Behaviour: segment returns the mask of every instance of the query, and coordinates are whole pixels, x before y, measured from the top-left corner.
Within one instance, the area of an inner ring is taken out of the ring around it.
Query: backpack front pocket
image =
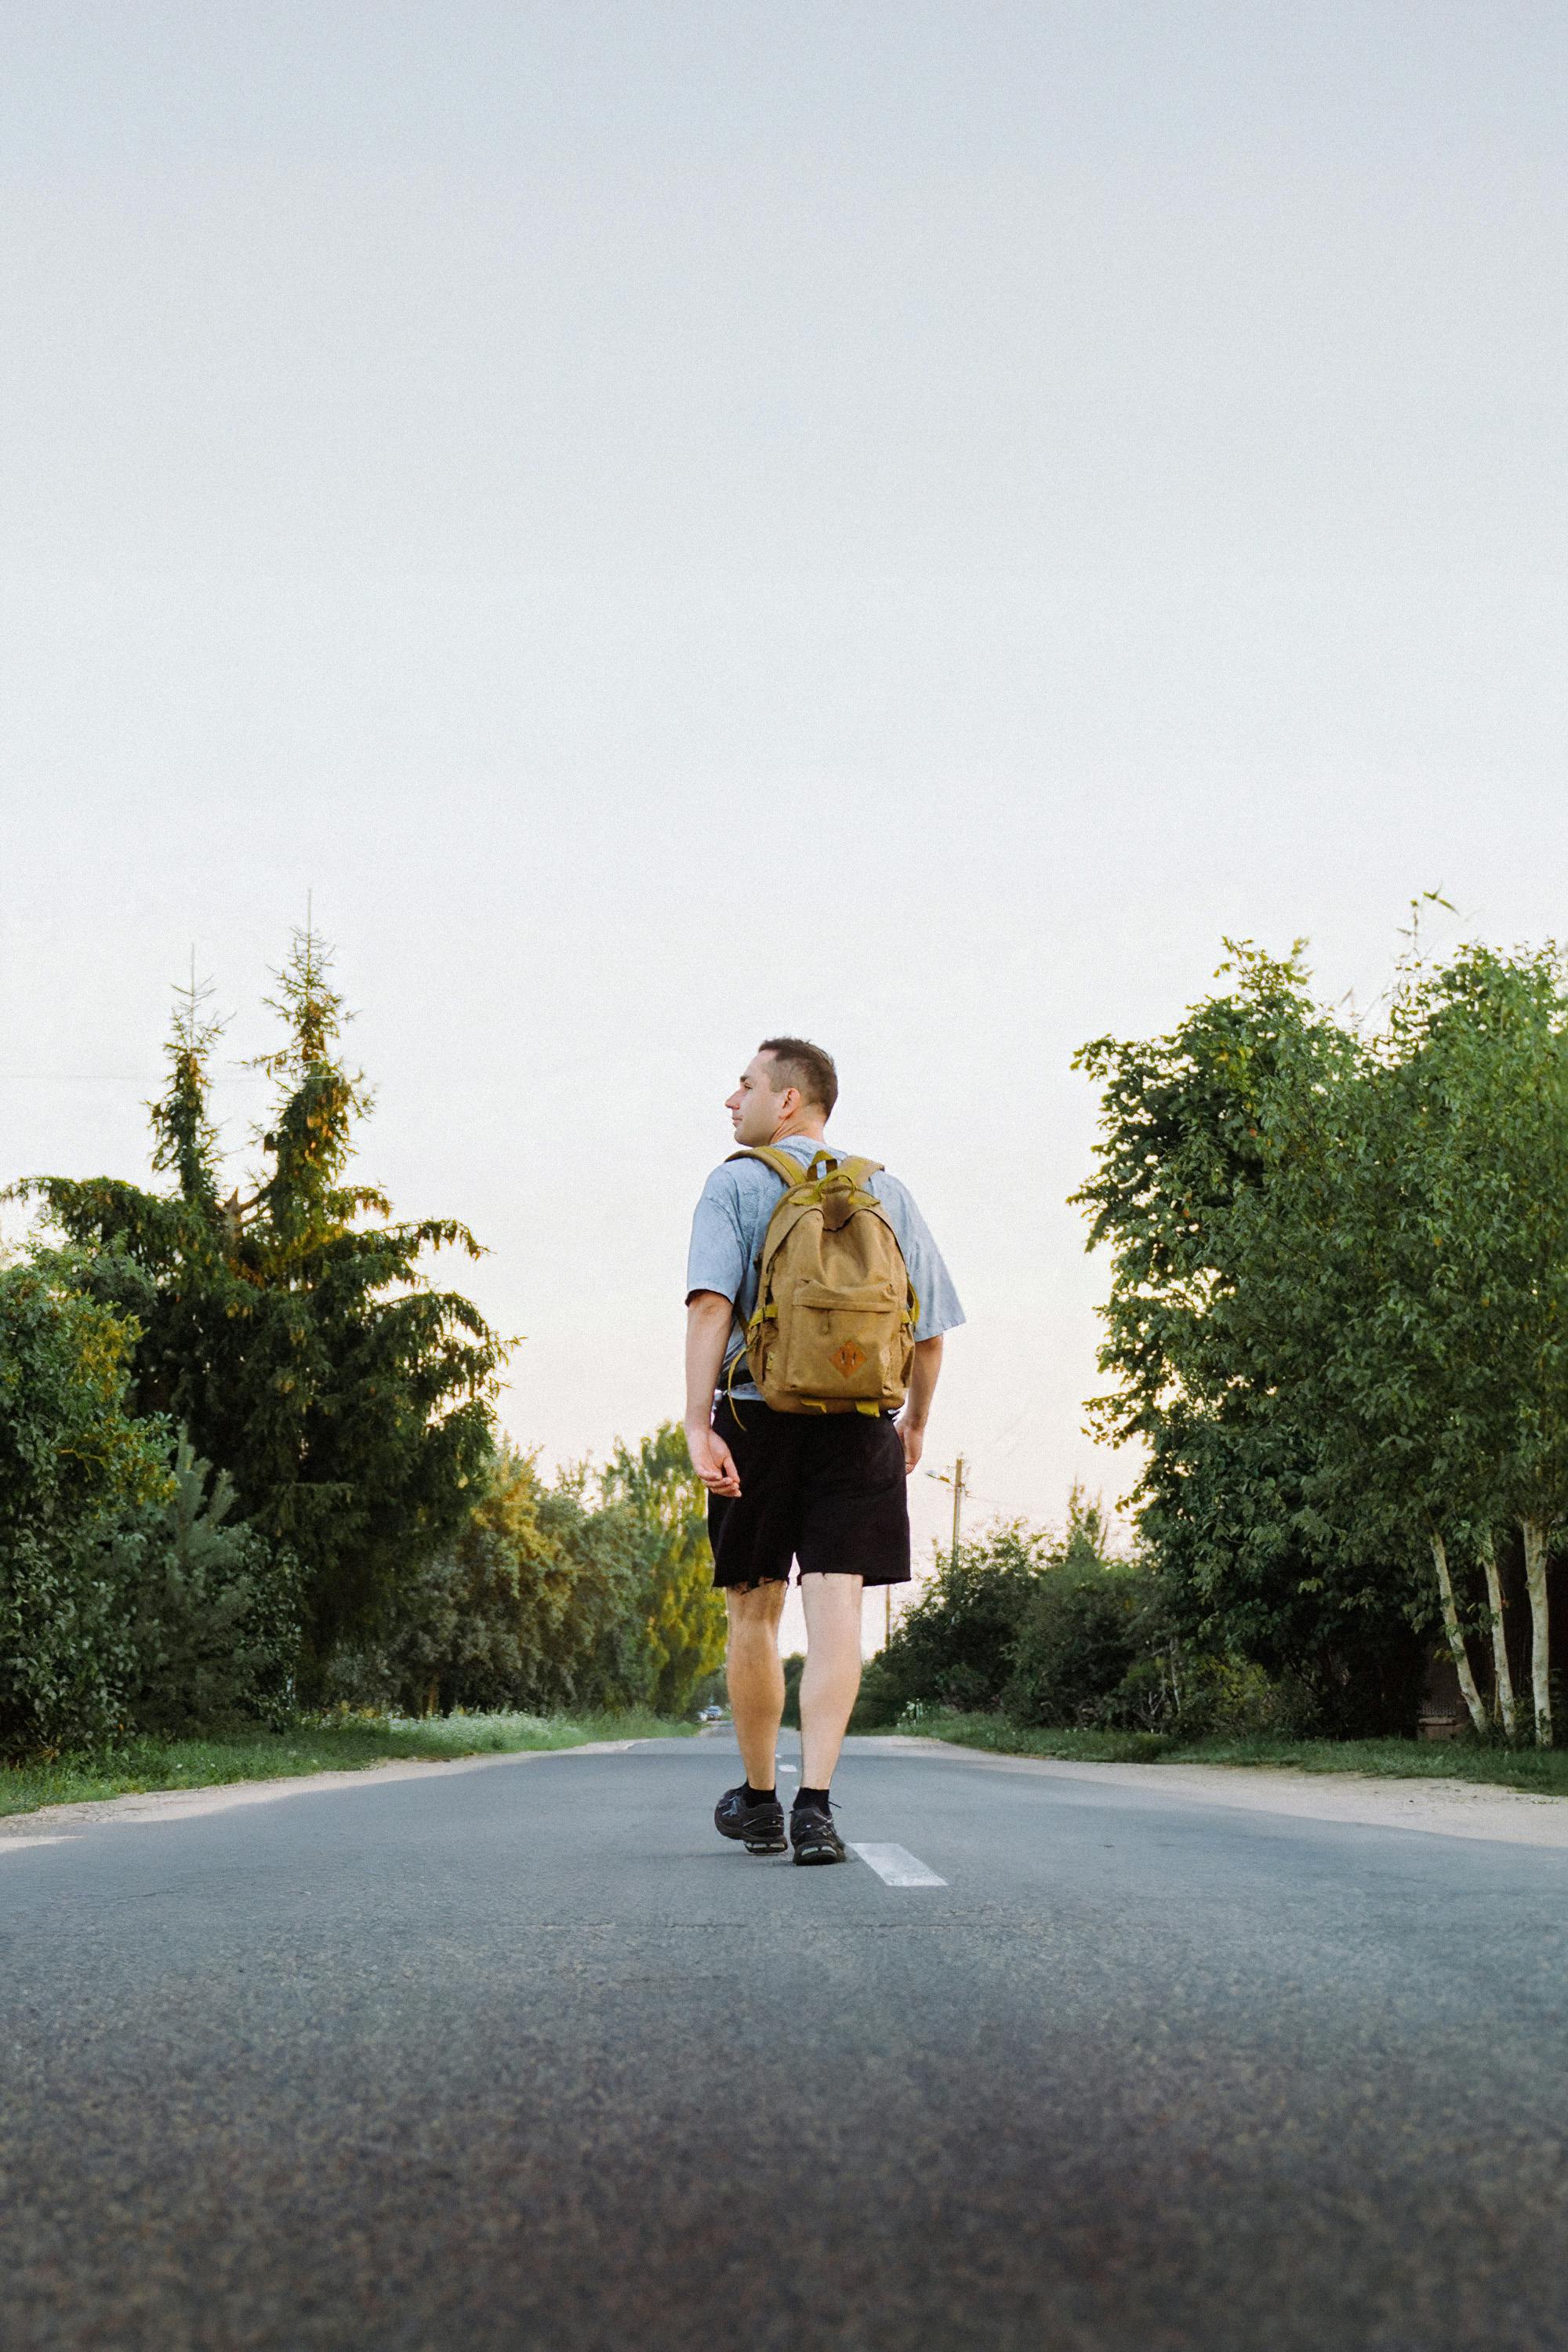
[[[794,1287],[787,1314],[780,1318],[784,1342],[782,1360],[772,1366],[773,1379],[786,1394],[833,1403],[879,1402],[889,1389],[899,1386],[903,1360],[903,1302],[889,1283],[879,1281],[853,1287],[838,1287],[803,1278]]]

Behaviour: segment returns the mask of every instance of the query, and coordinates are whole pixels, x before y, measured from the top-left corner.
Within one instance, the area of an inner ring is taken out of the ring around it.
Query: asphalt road
[[[1020,2352],[1270,2352],[1568,2346],[1567,1853],[1230,1811],[1166,1793],[855,1744],[837,1781],[847,1836],[907,1850],[946,1885],[891,1885],[864,1863],[807,1872],[721,1843],[709,1826],[713,1797],[739,1774],[727,1737],[339,1788],[191,1818],[90,1826],[71,1841],[0,1853],[1,2339],[10,2347],[407,2347],[847,2352],[1018,2347]]]

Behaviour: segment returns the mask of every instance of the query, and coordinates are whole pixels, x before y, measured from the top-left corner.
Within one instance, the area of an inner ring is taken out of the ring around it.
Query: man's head
[[[787,1135],[820,1136],[837,1097],[837,1076],[832,1058],[825,1050],[802,1038],[780,1037],[764,1040],[742,1075],[739,1086],[727,1101],[737,1143],[748,1146],[767,1145]]]

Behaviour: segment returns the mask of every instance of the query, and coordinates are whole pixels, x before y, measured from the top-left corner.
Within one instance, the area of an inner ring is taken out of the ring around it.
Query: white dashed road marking
[[[894,1843],[852,1843],[850,1849],[888,1884],[896,1886],[942,1886],[949,1884],[900,1845]]]

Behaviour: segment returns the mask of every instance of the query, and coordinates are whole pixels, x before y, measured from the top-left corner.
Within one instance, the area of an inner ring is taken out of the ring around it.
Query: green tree
[[[1517,1517],[1532,1580],[1536,1736],[1551,1739],[1545,1556],[1565,1501],[1561,1331],[1568,1300],[1568,1066],[1563,1054],[1562,977],[1553,954],[1506,957],[1468,947],[1441,970],[1405,969],[1384,1034],[1368,1041],[1353,1081],[1329,1098],[1307,1087],[1288,1087],[1271,1106],[1269,1180],[1239,1208],[1232,1241],[1247,1320],[1270,1370],[1276,1407],[1309,1434],[1312,1458],[1299,1523],[1321,1557],[1336,1546],[1363,1559],[1429,1558],[1444,1631],[1473,1723],[1484,1733],[1489,1715],[1467,1653],[1466,1621],[1489,1619],[1499,1711],[1511,1734],[1515,1715],[1493,1529]],[[1467,1601],[1454,1572],[1455,1550],[1479,1565],[1489,1591],[1484,1613]]]
[[[1141,1529],[1185,1612],[1185,1633],[1207,1649],[1257,1660],[1271,1675],[1296,1675],[1314,1689],[1326,1728],[1379,1728],[1413,1712],[1429,1600],[1409,1557],[1407,1531],[1392,1546],[1323,1512],[1320,1492],[1328,1438],[1312,1381],[1333,1356],[1343,1323],[1344,1256],[1333,1248],[1337,1168],[1365,1083],[1366,1052],[1359,1037],[1313,1003],[1299,954],[1281,961],[1242,944],[1231,949],[1232,989],[1194,1007],[1170,1037],[1127,1043],[1103,1038],[1082,1049],[1078,1063],[1103,1084],[1098,1171],[1076,1198],[1090,1213],[1090,1245],[1110,1244],[1112,1270],[1101,1363],[1116,1385],[1090,1407],[1103,1435],[1142,1444],[1145,1464],[1135,1493]]]
[[[285,1549],[268,1546],[256,1530],[233,1518],[234,1486],[226,1473],[214,1474],[182,1432],[174,1446],[168,1495],[125,1515],[108,1538],[110,1562],[129,1617],[134,1672],[125,1695],[125,1716],[139,1729],[177,1736],[238,1717],[282,1722],[293,1705],[300,1637],[300,1578],[298,1563]]]
[[[465,1709],[609,1707],[649,1703],[655,1671],[644,1637],[644,1593],[634,1529],[622,1515],[593,1510],[584,1500],[585,1474],[574,1472],[546,1486],[531,1456],[503,1447],[479,1475],[465,1523],[453,1541],[422,1564],[403,1588],[397,1619],[382,1643],[342,1661],[340,1694],[424,1714]]]
[[[1391,1652],[1392,1611],[1419,1632],[1440,1620],[1477,1729],[1489,1719],[1467,1650],[1466,1624],[1490,1624],[1494,1685],[1505,1730],[1516,1720],[1494,1536],[1511,1520],[1521,1528],[1532,1605],[1532,1698],[1537,1738],[1552,1738],[1547,1560],[1568,1507],[1568,1059],[1563,964],[1554,950],[1508,957],[1468,947],[1439,970],[1407,966],[1381,1034],[1352,1033],[1310,1003],[1301,968],[1238,950],[1236,991],[1196,1009],[1173,1038],[1130,1047],[1101,1040],[1083,1059],[1108,1085],[1100,1171],[1082,1196],[1115,1255],[1105,1363],[1120,1385],[1099,1407],[1109,1429],[1148,1444],[1141,1517],[1145,1532],[1227,1640],[1278,1668],[1309,1663],[1364,1680],[1367,1657]]]
[[[693,1703],[693,1694],[724,1658],[727,1619],[722,1596],[712,1587],[712,1559],[707,1534],[705,1491],[692,1469],[681,1425],[668,1420],[633,1451],[618,1443],[602,1479],[605,1505],[626,1514],[633,1532],[651,1673],[650,1703],[661,1713],[684,1716]]]
[[[430,1250],[479,1251],[467,1228],[451,1218],[395,1223],[384,1193],[347,1180],[356,1129],[371,1101],[361,1075],[346,1066],[339,1045],[344,1013],[322,941],[310,929],[297,933],[274,1000],[284,1040],[261,1064],[275,1084],[274,1112],[261,1139],[262,1171],[247,1199],[224,1185],[208,1105],[210,1060],[218,1034],[195,988],[184,992],[169,1048],[170,1085],[152,1110],[155,1168],[171,1181],[162,1193],[114,1180],[38,1179],[32,1188],[86,1262],[93,1295],[138,1322],[133,1403],[186,1425],[199,1452],[232,1475],[240,1512],[269,1542],[289,1547],[305,1573],[306,1666],[318,1678],[335,1643],[351,1634],[366,1639],[390,1617],[400,1584],[457,1536],[468,1512],[471,1484],[491,1453],[491,1400],[503,1346],[467,1297],[431,1286],[421,1264]]]
[[[1423,1511],[1448,1637],[1473,1717],[1487,1720],[1466,1653],[1447,1553],[1456,1541],[1479,1561],[1486,1581],[1495,1683],[1505,1728],[1513,1730],[1513,1706],[1494,1531],[1514,1522],[1522,1540],[1531,1617],[1531,1703],[1537,1740],[1552,1739],[1548,1556],[1568,1507],[1568,991],[1563,961],[1553,949],[1506,956],[1472,945],[1435,971],[1414,968],[1396,999],[1376,1095],[1383,1109],[1363,1190],[1381,1200],[1382,1246],[1359,1355],[1377,1371],[1349,1396],[1348,1431],[1374,1438],[1384,1486],[1400,1485]]]

